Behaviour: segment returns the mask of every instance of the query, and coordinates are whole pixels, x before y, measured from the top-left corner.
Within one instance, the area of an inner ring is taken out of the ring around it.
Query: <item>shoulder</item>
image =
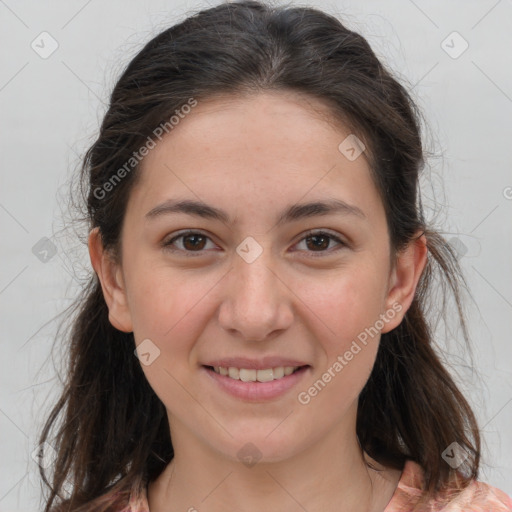
[[[512,512],[512,499],[504,492],[486,483],[474,480],[462,490],[456,477],[435,499],[431,500],[417,512],[454,512]],[[423,468],[413,461],[409,460],[405,463],[403,472],[395,492],[384,512],[409,512],[423,495]]]
[[[503,491],[483,482],[477,481],[473,481],[469,486],[460,493],[453,501],[454,506],[462,507],[469,512],[512,512],[512,499]],[[456,507],[454,510],[458,510]]]

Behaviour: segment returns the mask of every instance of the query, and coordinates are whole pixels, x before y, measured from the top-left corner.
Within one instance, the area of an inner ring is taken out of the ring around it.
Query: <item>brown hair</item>
[[[358,400],[357,434],[362,449],[378,462],[400,470],[408,458],[425,468],[426,497],[433,497],[456,472],[441,457],[443,450],[456,440],[469,456],[459,470],[467,483],[478,476],[481,441],[474,414],[433,348],[433,334],[426,320],[426,310],[435,275],[453,294],[466,341],[467,337],[460,296],[463,282],[455,253],[441,235],[426,225],[418,192],[419,174],[424,164],[419,111],[406,90],[381,63],[363,37],[347,28],[336,18],[313,8],[274,6],[251,0],[225,3],[198,12],[154,37],[131,61],[115,85],[96,141],[88,150],[82,164],[79,189],[84,197],[88,229],[99,227],[104,247],[116,255],[128,198],[138,176],[137,164],[105,192],[105,187],[155,130],[192,97],[199,102],[220,95],[254,94],[266,91],[295,91],[322,100],[334,115],[366,144],[372,175],[385,207],[392,249],[395,253],[406,246],[420,230],[427,236],[428,260],[413,301],[400,326],[382,335],[374,369]],[[173,451],[165,407],[148,384],[135,353],[134,334],[119,331],[110,324],[107,307],[98,278],[94,272],[75,303],[68,341],[69,359],[64,391],[45,422],[39,441],[44,443],[60,417],[62,423],[53,441],[57,454],[50,483],[42,466],[40,475],[51,491],[44,510],[84,511],[116,509],[100,497],[117,492],[118,504],[126,503],[131,484],[139,478],[155,479],[172,459]],[[66,483],[72,487],[72,494],[65,499],[62,486]],[[51,508],[59,496],[60,506]]]

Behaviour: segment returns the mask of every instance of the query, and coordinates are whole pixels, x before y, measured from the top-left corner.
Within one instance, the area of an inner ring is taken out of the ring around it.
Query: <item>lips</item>
[[[273,380],[261,381],[247,380],[245,381],[217,373],[212,366],[201,365],[201,373],[218,389],[225,392],[235,398],[250,402],[264,402],[277,399],[285,395],[298,385],[306,376],[311,375],[311,367],[308,365],[301,366],[288,375]],[[252,369],[247,371],[257,372],[261,371]]]

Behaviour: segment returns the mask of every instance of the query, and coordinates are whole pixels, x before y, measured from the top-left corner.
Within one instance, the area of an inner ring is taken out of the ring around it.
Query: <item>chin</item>
[[[279,432],[275,429],[276,423],[272,428],[263,430],[255,429],[252,433],[249,431],[244,435],[237,435],[234,440],[230,438],[229,446],[225,446],[225,450],[221,450],[224,456],[235,462],[240,462],[250,468],[257,464],[267,464],[282,462],[291,459],[300,452],[302,443],[297,443],[297,438],[293,433],[283,430]]]

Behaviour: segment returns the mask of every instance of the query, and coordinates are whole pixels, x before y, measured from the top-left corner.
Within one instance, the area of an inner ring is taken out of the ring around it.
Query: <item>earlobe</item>
[[[125,332],[132,332],[132,325],[121,267],[114,260],[107,250],[104,249],[99,228],[96,227],[90,232],[88,242],[89,253],[92,266],[100,281],[104,298],[109,310],[109,320],[112,325],[119,330]]]
[[[397,255],[396,262],[390,278],[390,287],[386,301],[386,311],[391,310],[398,311],[398,314],[393,315],[393,319],[389,321],[381,332],[384,333],[390,331],[399,325],[410,306],[414,298],[417,286],[426,265],[428,251],[426,238],[424,234],[419,233],[409,244],[406,248]]]

